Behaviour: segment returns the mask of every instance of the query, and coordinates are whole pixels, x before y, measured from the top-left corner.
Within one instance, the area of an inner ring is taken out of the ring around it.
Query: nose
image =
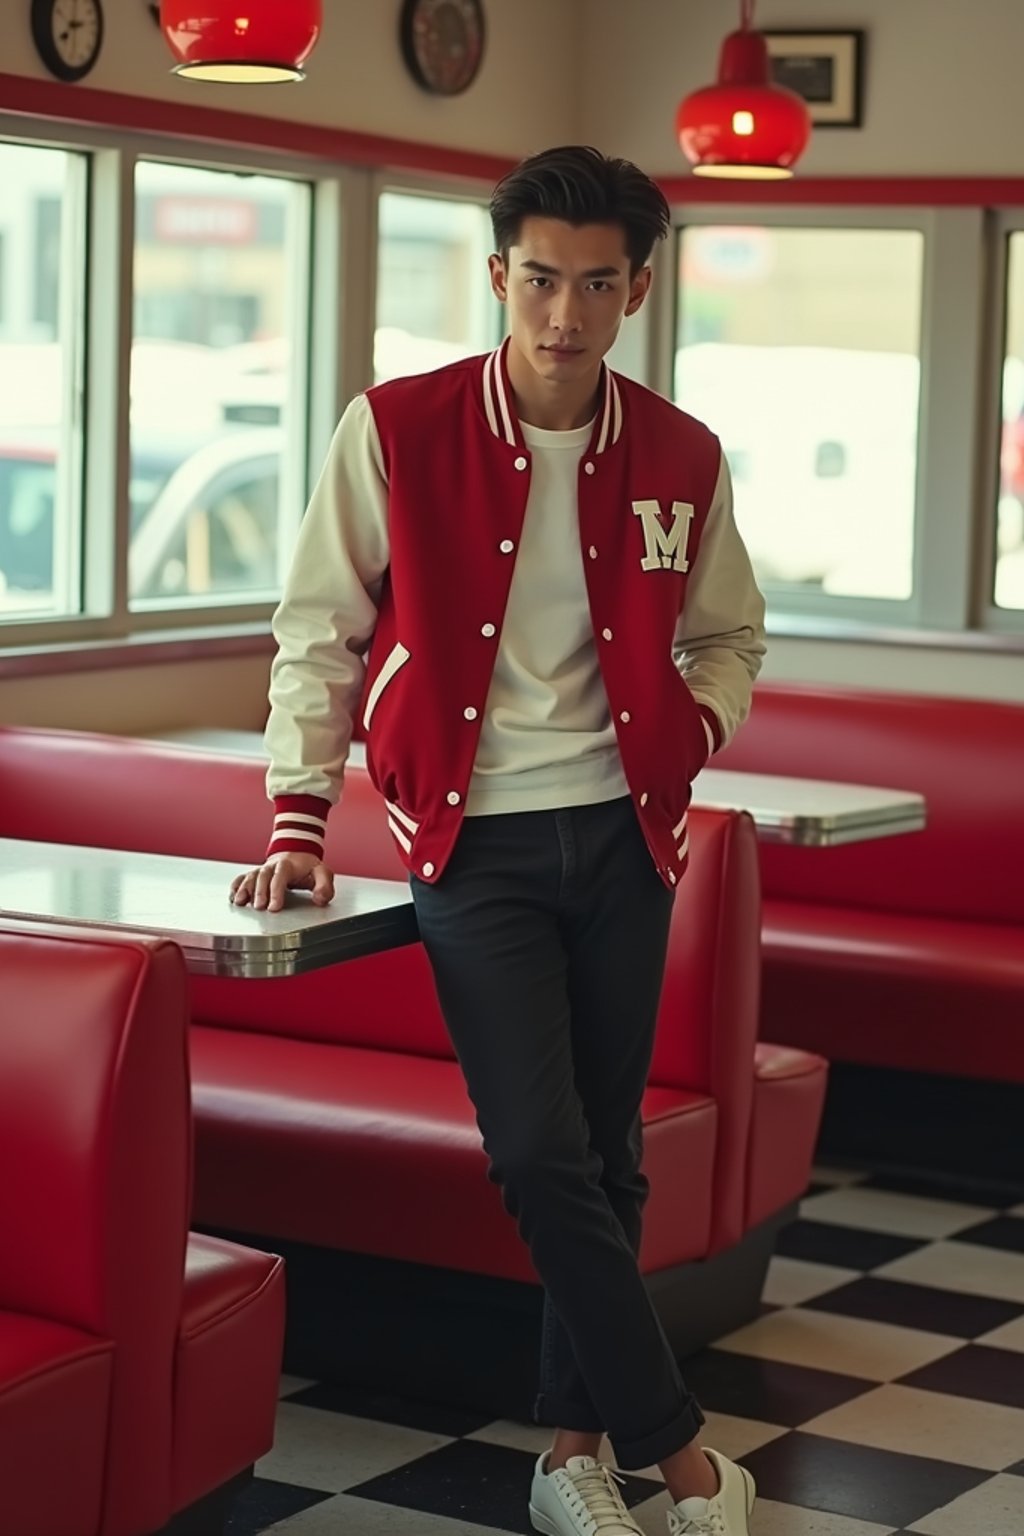
[[[553,330],[560,333],[568,333],[580,331],[582,324],[581,307],[578,297],[570,290],[564,290],[553,297],[550,313],[550,322]]]

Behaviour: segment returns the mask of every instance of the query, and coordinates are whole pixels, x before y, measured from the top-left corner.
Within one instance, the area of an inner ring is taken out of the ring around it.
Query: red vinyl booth
[[[0,924],[3,1000],[0,1020],[0,1280],[0,1536],[148,1536],[244,1474],[272,1445],[284,1328],[283,1262],[273,1256],[188,1232],[192,1155],[185,975],[181,952],[166,941],[2,918]]]
[[[759,685],[749,721],[715,763],[724,768],[875,785],[921,792],[927,801],[927,829],[922,832],[829,850],[762,845],[764,970],[761,1035],[841,1062],[1024,1083],[1024,706],[983,701],[779,684]]]

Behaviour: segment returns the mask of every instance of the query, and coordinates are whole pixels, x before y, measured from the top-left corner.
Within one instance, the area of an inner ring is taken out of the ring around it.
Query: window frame
[[[968,630],[979,622],[974,565],[980,509],[976,471],[982,391],[983,296],[988,287],[986,211],[982,207],[868,206],[809,203],[779,208],[738,202],[676,203],[672,209],[673,233],[658,274],[672,291],[666,338],[657,353],[654,386],[672,398],[674,352],[682,295],[676,277],[681,236],[687,227],[729,224],[782,228],[918,231],[923,239],[917,481],[913,519],[914,575],[912,595],[906,599],[875,599],[795,591],[780,585],[767,587],[770,627],[779,632],[855,637]],[[963,304],[964,293],[977,296],[976,304]]]

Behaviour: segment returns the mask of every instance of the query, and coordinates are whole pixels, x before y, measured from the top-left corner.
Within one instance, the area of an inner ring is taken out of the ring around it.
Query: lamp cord
[[[752,26],[754,10],[755,0],[740,0],[741,22],[741,26],[744,31],[750,30]]]

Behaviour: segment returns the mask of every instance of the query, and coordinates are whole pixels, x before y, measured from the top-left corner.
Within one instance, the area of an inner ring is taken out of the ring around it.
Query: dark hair
[[[542,151],[524,160],[498,183],[491,197],[490,211],[496,248],[506,262],[510,248],[517,242],[523,220],[531,216],[555,218],[577,226],[588,223],[614,223],[622,225],[633,276],[648,260],[656,242],[666,236],[671,221],[668,205],[658,186],[632,162],[621,158],[609,158],[590,146],[565,146]]]

